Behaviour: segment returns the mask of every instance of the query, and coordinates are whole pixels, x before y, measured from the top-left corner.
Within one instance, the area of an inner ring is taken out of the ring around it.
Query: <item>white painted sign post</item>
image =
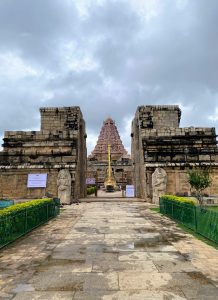
[[[30,188],[46,188],[47,182],[47,174],[28,174],[28,178],[27,187]]]
[[[86,185],[94,185],[96,182],[95,178],[86,178]]]
[[[126,197],[129,198],[135,197],[135,190],[134,185],[126,185]]]

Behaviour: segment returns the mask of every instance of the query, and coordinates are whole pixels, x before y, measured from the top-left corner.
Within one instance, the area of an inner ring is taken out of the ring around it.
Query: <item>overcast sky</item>
[[[4,130],[38,130],[40,125],[39,106],[80,106],[86,121],[88,137],[88,152],[93,148],[104,119],[109,116],[115,120],[126,148],[130,151],[130,123],[138,105],[155,104],[179,104],[182,109],[182,119],[181,126],[206,126],[218,128],[218,1],[197,0],[58,0],[0,0],[0,136],[3,136]]]

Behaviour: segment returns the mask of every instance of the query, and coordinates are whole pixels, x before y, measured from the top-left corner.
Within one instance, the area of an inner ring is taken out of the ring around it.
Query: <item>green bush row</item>
[[[195,211],[196,205],[195,207],[196,202],[192,199],[185,197],[176,196],[170,195],[163,195],[160,199],[160,212],[184,224],[190,228],[193,229],[195,225]]]
[[[94,186],[90,187],[87,187],[87,195],[91,195],[95,193],[96,189],[96,187]]]
[[[37,207],[43,206],[49,203],[52,203],[53,201],[53,199],[51,198],[46,198],[44,199],[39,199],[28,201],[29,202],[20,203],[10,206],[1,210],[0,211],[0,218],[6,216],[12,215],[16,215],[19,212],[23,211],[27,209],[31,209]]]
[[[162,197],[161,195],[161,200],[165,200],[174,201],[185,204],[196,205],[196,201],[193,199],[191,199],[187,197],[182,197],[171,195],[163,195]]]
[[[59,206],[55,204],[55,200],[49,198],[47,199],[34,200],[27,202],[18,204],[5,208],[0,211],[0,248],[9,243],[15,240],[26,233],[31,231],[33,229],[59,214]]]

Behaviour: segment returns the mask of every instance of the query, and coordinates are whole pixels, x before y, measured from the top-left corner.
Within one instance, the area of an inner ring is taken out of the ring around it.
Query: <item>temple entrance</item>
[[[87,187],[87,197],[114,198],[126,198],[126,186],[133,184],[133,172],[132,161],[130,156],[126,150],[123,145],[117,128],[114,121],[110,118],[107,118],[103,123],[98,139],[97,143],[92,153],[88,156],[87,165],[86,185]]]
[[[116,181],[116,186],[115,188],[108,186],[106,189],[105,185],[105,181],[107,176],[108,169],[108,165],[103,168],[103,165],[102,168],[94,172],[87,172],[86,175],[86,181],[87,197],[90,198],[125,198],[126,196],[126,186],[131,184],[132,182],[130,178],[130,174],[127,174],[123,168],[116,168],[112,167],[112,171],[115,179]]]

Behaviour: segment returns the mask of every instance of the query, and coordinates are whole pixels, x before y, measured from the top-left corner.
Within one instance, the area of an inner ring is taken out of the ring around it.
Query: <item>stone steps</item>
[[[79,201],[85,203],[83,202],[87,203],[102,202],[130,202],[128,203],[137,202],[145,202],[145,200],[144,199],[136,198],[130,198],[114,197],[115,198],[111,197],[93,197],[91,198],[85,198],[79,199]]]

